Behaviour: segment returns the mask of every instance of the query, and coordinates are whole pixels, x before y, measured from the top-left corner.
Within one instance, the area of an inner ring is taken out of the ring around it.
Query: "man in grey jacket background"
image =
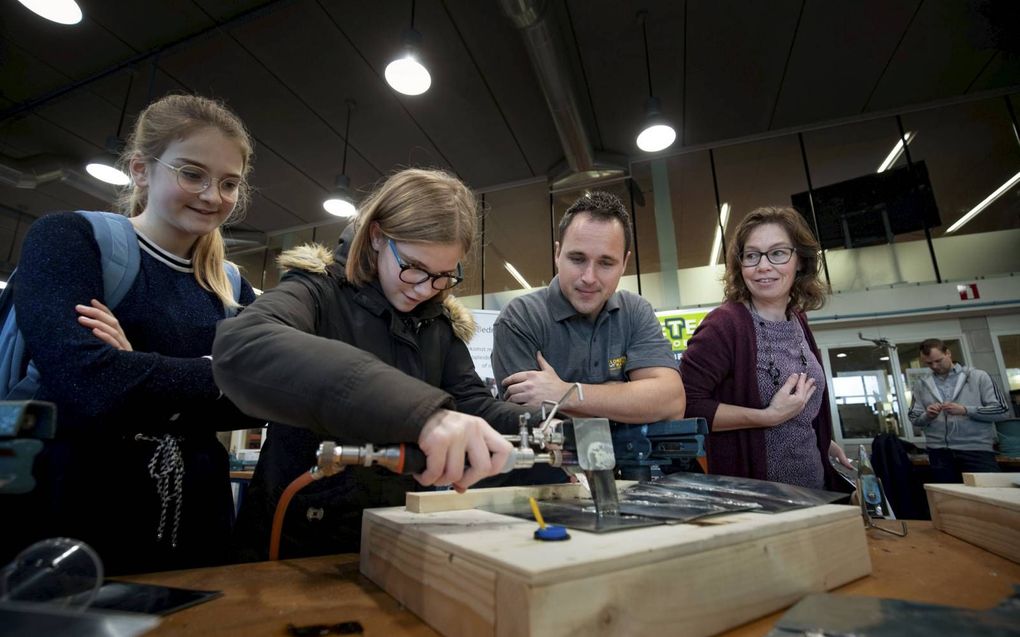
[[[932,473],[932,481],[938,483],[958,483],[962,481],[961,472],[999,472],[993,448],[995,438],[994,423],[1009,417],[1009,410],[1000,392],[986,372],[953,362],[951,352],[940,339],[928,339],[920,344],[920,360],[933,372],[914,383],[909,418],[912,424],[923,429]]]

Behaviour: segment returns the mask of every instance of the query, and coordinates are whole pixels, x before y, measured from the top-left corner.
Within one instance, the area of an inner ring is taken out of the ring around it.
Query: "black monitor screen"
[[[887,243],[889,233],[896,235],[940,226],[941,221],[925,163],[921,161],[914,163],[912,168],[904,167],[864,176],[818,188],[813,190],[814,205],[818,239],[822,248],[851,248]],[[791,195],[792,204],[805,218],[810,226],[814,228],[808,191]]]

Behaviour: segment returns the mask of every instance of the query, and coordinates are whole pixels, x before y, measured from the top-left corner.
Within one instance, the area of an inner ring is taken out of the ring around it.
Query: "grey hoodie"
[[[909,419],[912,424],[923,429],[927,447],[932,448],[948,448],[960,450],[992,451],[995,438],[994,422],[1010,418],[1009,410],[1000,392],[986,372],[957,364],[958,375],[951,396],[943,397],[936,387],[931,373],[927,374],[914,384]],[[931,420],[926,413],[927,404],[953,402],[963,405],[967,411],[965,415],[956,416],[943,411]]]

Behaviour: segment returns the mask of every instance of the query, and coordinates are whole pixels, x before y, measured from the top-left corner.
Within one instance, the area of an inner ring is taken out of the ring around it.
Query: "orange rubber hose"
[[[299,491],[310,483],[316,480],[319,476],[309,471],[302,474],[288,485],[281,496],[274,513],[269,550],[269,560],[274,561],[279,560],[279,553],[283,523],[286,512],[292,497]]]

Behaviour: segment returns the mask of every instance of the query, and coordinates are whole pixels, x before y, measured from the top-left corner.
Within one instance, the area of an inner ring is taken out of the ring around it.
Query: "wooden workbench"
[[[341,555],[141,575],[125,579],[162,585],[225,591],[223,597],[168,616],[150,635],[286,635],[286,624],[332,624],[345,621],[360,621],[367,636],[436,636],[435,632],[408,611],[399,607],[395,600],[359,574],[357,555]],[[981,609],[992,607],[1012,593],[1011,585],[1020,583],[1020,566],[934,529],[930,522],[910,522],[910,533],[905,539],[869,530],[868,538],[873,574],[835,590],[838,594],[887,597]],[[723,633],[728,637],[760,637],[770,630],[781,612]]]

